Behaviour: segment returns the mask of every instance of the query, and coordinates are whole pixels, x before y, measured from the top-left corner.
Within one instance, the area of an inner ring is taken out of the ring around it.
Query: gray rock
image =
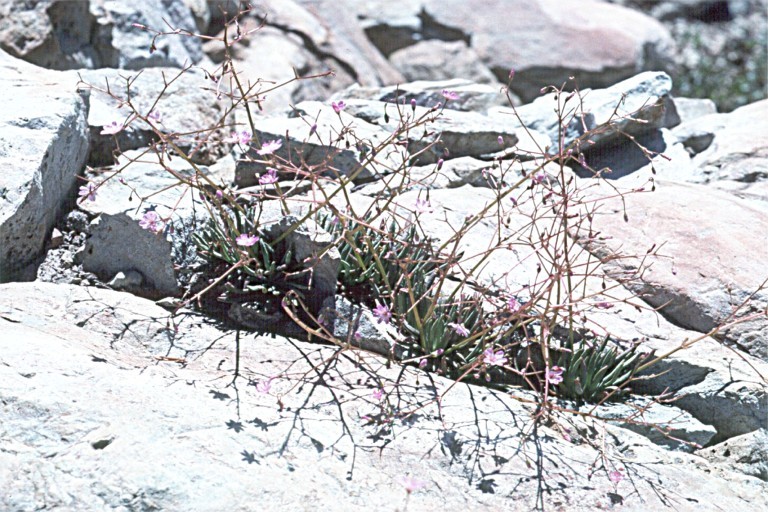
[[[79,257],[85,271],[96,273],[103,282],[109,282],[117,273],[134,269],[143,274],[145,281],[139,294],[153,298],[180,293],[179,283],[185,284],[188,278],[186,270],[198,258],[190,235],[200,228],[207,217],[207,211],[196,193],[172,174],[175,173],[183,179],[191,179],[196,173],[184,160],[177,158],[161,162],[155,153],[146,149],[125,152],[114,167],[89,177],[98,186],[95,201],[82,201],[80,207],[96,218],[91,225],[86,246]],[[156,234],[140,227],[141,220],[149,211],[154,211],[161,221],[157,226],[161,232]],[[220,186],[224,185],[216,174],[209,173],[207,167],[199,166],[197,170]],[[178,265],[180,272],[173,270]]]
[[[195,32],[197,27],[190,11],[183,0],[166,0],[159,4],[150,0],[135,0],[129,3],[82,0],[64,2],[49,0],[31,3],[7,0],[0,3],[0,17],[8,21],[0,31],[0,47],[15,56],[42,67],[54,69],[70,69],[111,67],[115,68],[140,69],[147,67],[180,67],[199,62],[203,56],[199,39],[192,37],[176,35],[160,37],[155,41],[156,51],[150,52],[151,34],[133,26],[134,22],[161,31],[183,30]]]
[[[742,107],[728,114],[716,114],[697,120],[701,130],[707,131],[712,137],[711,143],[694,158],[693,162],[706,182],[716,185],[723,182],[734,182],[740,184],[740,190],[746,191],[755,183],[768,181],[768,100],[763,100]]]
[[[667,447],[673,450],[683,451],[691,453],[705,445],[717,434],[717,430],[712,426],[704,424],[696,419],[690,414],[673,405],[664,405],[645,398],[630,398],[626,403],[604,404],[597,406],[586,405],[579,408],[583,412],[589,412],[595,414],[601,418],[618,420],[620,426],[644,436],[657,445]],[[622,421],[629,417],[630,421]]]
[[[628,512],[670,508],[666,497],[674,493],[676,504],[696,502],[696,510],[737,509],[746,502],[757,508],[766,506],[766,482],[721,468],[707,468],[703,458],[680,452],[671,454],[627,430],[563,416],[550,426],[531,423],[538,410],[506,394],[433,376],[429,380],[418,370],[388,366],[384,358],[301,342],[239,335],[241,377],[230,386],[236,336],[188,313],[171,320],[167,312],[149,301],[114,291],[37,283],[3,285],[0,290],[0,351],[0,391],[3,423],[0,458],[0,509],[25,510],[42,507],[72,509],[249,510],[253,508],[302,510],[318,504],[331,504],[340,512],[368,507],[387,509],[406,500],[412,510],[465,510],[470,499],[474,510],[503,510],[520,505],[535,508],[538,503],[575,509],[605,509],[618,498]],[[608,471],[620,469],[632,479],[614,484],[608,479]],[[423,488],[406,492],[406,475],[423,482]],[[608,467],[595,469],[594,460],[606,461]],[[541,477],[552,487],[541,494]],[[538,460],[523,454],[540,453]]]
[[[369,152],[386,140],[389,134],[384,130],[343,112],[338,115],[327,105],[316,102],[304,102],[297,105],[292,118],[278,117],[262,118],[255,121],[254,139],[248,152],[239,158],[235,171],[235,182],[240,188],[256,185],[260,175],[266,172],[267,167],[275,167],[294,177],[293,169],[287,164],[280,165],[275,162],[292,162],[300,171],[306,173],[320,167],[325,168],[325,175],[331,178],[341,176],[352,177],[355,182],[368,181],[398,164],[387,157],[394,149],[389,148],[363,167]],[[256,153],[260,145],[270,140],[279,140],[283,146],[273,154],[279,159],[272,162],[270,155],[261,156]],[[340,139],[338,134],[352,132]]]
[[[171,244],[162,233],[156,234],[141,228],[136,220],[125,214],[102,214],[91,223],[90,232],[82,257],[81,262],[84,270],[96,274],[103,282],[125,283],[125,280],[115,280],[118,273],[139,272],[144,278],[141,288],[131,290],[142,296],[158,298],[179,293],[176,277],[170,256],[171,252]]]
[[[709,115],[717,113],[717,106],[711,99],[696,98],[674,97],[675,108],[681,120],[681,124]]]
[[[487,156],[499,152],[500,148],[514,146],[518,141],[516,126],[495,118],[472,112],[463,112],[446,108],[440,109],[417,107],[413,110],[409,106],[396,107],[389,103],[364,100],[349,100],[347,108],[350,113],[384,128],[391,133],[395,131],[403,120],[421,120],[423,128],[419,127],[409,130],[405,135],[408,141],[407,150],[412,157],[412,164],[423,165],[433,164],[442,159],[446,160],[466,156]],[[502,136],[502,145],[498,142]]]
[[[601,2],[564,0],[559,2],[512,0],[492,3],[461,0],[413,0],[394,3],[384,0],[345,3],[358,14],[370,38],[386,56],[426,39],[446,42],[465,41],[502,83],[506,83],[510,68],[517,70],[511,88],[526,103],[540,95],[540,88],[547,85],[577,84],[583,88],[605,87],[645,70],[671,70],[675,48],[668,30],[657,21],[638,12]],[[442,59],[435,57],[436,67]],[[594,44],[608,41],[612,44]]]
[[[0,116],[0,282],[34,279],[37,265],[42,260],[44,247],[53,227],[77,188],[77,175],[81,173],[87,156],[88,136],[86,119],[88,114],[88,97],[75,92],[73,83],[60,73],[47,71],[14,58],[0,50],[0,96],[13,100],[5,101]]]
[[[125,272],[118,272],[112,280],[108,284],[113,288],[117,290],[123,290],[131,292],[140,291],[140,288],[144,281],[143,275],[139,272],[135,270],[129,270]]]
[[[478,83],[494,85],[498,91],[501,86],[496,77],[481,61],[478,55],[469,47],[465,41],[443,41],[433,39],[422,41],[394,52],[389,57],[390,61],[403,75],[406,80],[411,82],[421,80],[434,81],[447,80],[455,78],[465,78]]]
[[[673,133],[665,127],[648,133],[635,136],[636,144],[626,140],[616,140],[611,143],[603,143],[597,148],[586,151],[584,160],[589,168],[575,165],[576,174],[583,178],[593,177],[597,171],[606,179],[621,180],[623,184],[636,183],[638,187],[644,186],[650,188],[649,178],[674,181],[689,182],[695,181],[698,173],[684,142],[680,142]]]
[[[768,317],[759,314],[768,304],[768,291],[763,287],[767,276],[763,262],[768,260],[768,208],[756,208],[728,194],[692,184],[657,181],[657,191],[602,201],[602,212],[596,215],[590,227],[602,235],[586,243],[592,253],[601,259],[609,258],[604,265],[608,275],[620,278],[637,270],[642,263],[651,266],[637,278],[625,285],[678,325],[704,334],[722,323],[755,315],[754,320],[720,330],[717,336],[758,358],[768,361]],[[750,306],[734,311],[751,296]],[[662,245],[664,250],[648,252],[652,247]],[[608,194],[609,187],[604,186],[601,193]],[[599,194],[597,186],[592,191]]]
[[[768,432],[763,428],[750,433],[735,437],[716,445],[698,451],[697,454],[714,463],[719,463],[725,465],[733,470],[768,481]]]
[[[210,87],[211,82],[206,80],[203,72],[192,68],[184,72],[170,68],[148,68],[138,74],[115,69],[84,70],[77,73],[82,78],[81,89],[91,89],[91,108],[88,118],[90,130],[90,148],[89,163],[93,166],[109,166],[116,161],[113,153],[118,150],[122,152],[146,147],[159,138],[151,126],[140,119],[132,119],[131,113],[120,101],[129,98],[141,116],[148,116],[151,109],[161,116],[159,121],[152,121],[157,131],[168,136],[172,134],[189,134],[174,137],[174,142],[197,163],[211,164],[228,151],[230,145],[221,143],[221,136],[207,131],[219,125],[224,114],[225,104]],[[130,120],[129,124],[115,135],[101,133],[104,127],[114,122],[123,125]],[[113,98],[105,92],[107,88],[118,98]]]
[[[547,135],[553,141],[549,154],[557,153],[560,127],[556,111],[558,104],[564,113],[577,109],[565,119],[568,123],[563,136],[563,146],[567,147],[587,131],[595,131],[587,138],[596,145],[583,144],[580,148],[574,148],[574,152],[590,150],[586,153],[599,153],[605,145],[621,144],[626,147],[632,144],[620,132],[632,135],[650,134],[661,128],[669,128],[679,123],[672,98],[668,95],[672,87],[671,78],[664,72],[645,72],[627,79],[605,89],[581,91],[582,102],[579,106],[577,97],[566,94],[559,98],[553,93],[540,97],[530,104],[515,109],[523,125]],[[497,108],[495,114],[510,113],[507,108]]]
[[[411,101],[415,100],[417,106],[430,108],[437,104],[443,104],[446,109],[482,113],[494,106],[508,105],[507,98],[501,89],[500,85],[493,85],[460,78],[453,79],[414,81],[393,86],[377,87],[362,87],[356,84],[336,93],[331,99],[336,100],[373,100],[379,102],[399,103],[410,108]],[[447,90],[458,94],[458,98],[447,101],[442,92]],[[355,104],[355,108],[360,108],[359,104]]]

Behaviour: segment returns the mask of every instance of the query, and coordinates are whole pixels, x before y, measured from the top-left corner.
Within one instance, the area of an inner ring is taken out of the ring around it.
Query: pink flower
[[[510,298],[507,303],[507,306],[510,311],[510,312],[514,313],[518,312],[521,308],[522,306],[518,300],[514,297],[510,297]]]
[[[271,389],[271,384],[272,378],[270,378],[270,379],[257,382],[256,387],[257,391],[260,393],[265,394],[269,394],[269,393]]]
[[[425,199],[417,199],[415,203],[415,211],[418,213],[430,213],[432,210],[430,203]]]
[[[426,358],[421,358],[419,361],[418,367],[421,369],[423,369],[427,366],[428,362]]]
[[[259,237],[255,235],[246,234],[242,234],[236,237],[236,241],[237,245],[241,246],[248,247],[255,245],[259,241]]]
[[[247,145],[251,142],[252,134],[249,132],[244,130],[239,133],[232,131],[229,137],[224,138],[222,142],[231,143],[235,143],[243,145]]]
[[[448,323],[448,326],[452,328],[457,334],[464,337],[469,336],[470,332],[463,324],[459,323]]]
[[[390,309],[385,305],[381,304],[376,306],[373,311],[373,315],[377,318],[378,323],[383,323],[388,324],[391,320],[392,315]]]
[[[162,115],[160,111],[156,110],[152,110],[147,117],[157,123],[162,124]]]
[[[503,136],[499,135],[497,138],[497,141],[499,145],[503,145],[504,144],[504,140]]]
[[[515,73],[515,69],[513,68],[509,70],[508,79],[510,82],[514,79]]]
[[[609,480],[615,484],[617,484],[623,480],[624,476],[621,472],[620,470],[616,470],[609,472]]]
[[[345,102],[344,101],[341,101],[337,102],[332,102],[332,107],[335,113],[339,114],[346,106]]]
[[[268,168],[266,173],[259,178],[259,183],[262,185],[274,184],[278,181],[277,174],[277,170],[273,168]]]
[[[111,123],[102,127],[101,135],[113,135],[118,133],[124,129],[124,125],[116,121],[112,121]]]
[[[552,385],[556,385],[564,381],[562,376],[564,369],[558,366],[554,366],[547,370],[546,377],[547,381]]]
[[[613,304],[606,302],[600,302],[595,305],[595,306],[600,309],[609,309],[614,307],[614,304]]]
[[[460,96],[456,91],[443,90],[441,93],[443,97],[447,100],[457,100],[461,97]]]
[[[504,351],[500,350],[495,352],[492,347],[488,347],[483,353],[483,361],[487,364],[491,366],[501,366],[505,364],[508,359],[504,355]]]
[[[151,210],[146,212],[143,216],[139,222],[140,227],[144,229],[155,233],[159,233],[163,230],[164,224],[156,212]]]
[[[384,394],[384,393],[383,389],[379,388],[378,388],[373,391],[372,395],[375,400],[379,401],[383,398]]]
[[[408,476],[400,478],[400,483],[404,486],[407,493],[410,494],[426,487],[427,482],[417,479],[411,476]]]
[[[263,143],[261,147],[256,153],[262,156],[268,155],[273,153],[282,147],[282,140],[274,140],[268,141]]]
[[[535,184],[540,184],[545,181],[546,176],[544,173],[540,172],[531,177],[531,178]]]
[[[444,161],[441,157],[437,162],[437,170],[440,171],[444,163]]]
[[[79,188],[79,197],[86,198],[91,201],[96,201],[96,187],[90,182],[84,185]]]

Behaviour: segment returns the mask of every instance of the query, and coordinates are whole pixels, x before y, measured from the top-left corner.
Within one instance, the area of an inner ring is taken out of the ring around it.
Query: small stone
[[[129,270],[125,272],[118,272],[108,284],[113,288],[122,290],[125,289],[134,289],[140,287],[144,280],[143,274],[135,270]]]
[[[57,228],[53,228],[50,241],[50,248],[53,249],[60,247],[63,243],[64,239],[63,234]]]

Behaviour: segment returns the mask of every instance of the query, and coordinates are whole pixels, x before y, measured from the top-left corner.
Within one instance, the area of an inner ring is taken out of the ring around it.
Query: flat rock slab
[[[698,185],[659,181],[655,192],[626,195],[626,213],[628,221],[624,221],[625,211],[619,199],[606,201],[595,216],[593,230],[601,234],[589,244],[591,251],[604,260],[607,274],[619,277],[637,271],[642,257],[649,266],[639,279],[625,283],[631,290],[643,295],[646,301],[655,307],[661,307],[661,313],[678,325],[700,332],[707,332],[729,319],[735,308],[756,291],[751,309],[737,312],[736,318],[760,312],[768,303],[768,291],[758,289],[768,278],[768,211],[750,205],[728,194]],[[768,360],[768,317],[763,316],[738,325],[718,334],[754,356]],[[655,253],[646,255],[653,248]]]
[[[463,384],[454,387],[437,406],[435,398],[449,387],[450,381],[395,367],[388,369],[383,358],[290,340],[240,335],[242,377],[230,387],[235,333],[218,329],[193,315],[181,315],[169,323],[168,313],[149,301],[117,292],[42,283],[2,285],[0,293],[0,392],[3,422],[0,428],[0,508],[14,510],[50,509],[91,510],[252,510],[255,503],[262,509],[306,510],[309,505],[334,503],[338,511],[369,507],[389,510],[409,505],[412,510],[504,510],[519,506],[603,511],[619,501],[623,510],[735,510],[747,503],[756,508],[767,505],[765,482],[725,471],[693,455],[661,451],[633,433],[611,427],[593,440],[586,425],[559,420],[553,428],[540,425],[531,431],[534,409],[505,394]],[[627,476],[617,484],[610,483],[606,472],[616,470]],[[407,498],[405,477],[416,479],[417,489]],[[390,412],[413,412],[406,418],[391,416]],[[590,443],[605,449],[605,460]],[[382,400],[372,393],[383,388]]]

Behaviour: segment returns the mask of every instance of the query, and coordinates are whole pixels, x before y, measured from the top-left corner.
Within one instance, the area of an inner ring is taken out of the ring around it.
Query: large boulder
[[[479,55],[480,59],[502,83],[506,83],[510,69],[517,70],[511,88],[526,103],[538,96],[542,87],[548,85],[560,86],[572,76],[580,87],[604,87],[645,70],[670,70],[675,46],[668,32],[658,21],[629,9],[596,1],[511,0],[507,1],[415,0],[394,3],[386,0],[347,3],[348,7],[356,11],[371,40],[386,55],[424,40],[464,41]]]
[[[768,316],[758,314],[768,306],[767,271],[764,263],[768,260],[768,209],[750,205],[728,194],[698,185],[659,181],[655,192],[635,194],[604,201],[595,215],[590,229],[600,236],[587,236],[586,230],[580,233],[586,246],[604,262],[608,274],[620,279],[637,272],[641,265],[648,266],[636,279],[626,280],[625,286],[637,293],[669,319],[681,326],[705,333],[724,323],[754,315],[755,319],[719,331],[718,336],[757,357],[768,361]],[[749,299],[750,308],[738,307]]]
[[[0,110],[0,282],[34,279],[37,265],[42,258],[45,245],[62,210],[69,205],[77,184],[77,175],[81,173],[87,156],[88,140],[88,99],[86,94],[78,94],[74,81],[57,72],[48,72],[12,57],[0,50],[0,96],[8,99]]]

